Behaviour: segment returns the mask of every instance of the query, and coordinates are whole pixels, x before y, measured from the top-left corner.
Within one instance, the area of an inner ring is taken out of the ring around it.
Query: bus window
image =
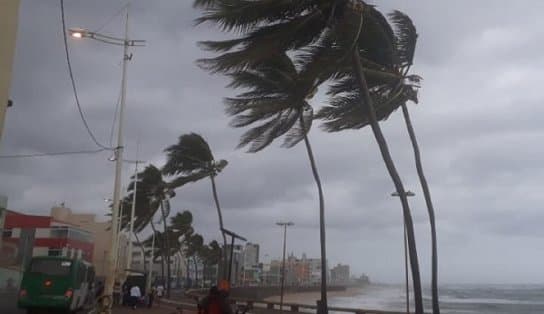
[[[39,273],[51,276],[66,276],[70,274],[72,263],[71,261],[62,260],[46,259],[34,259],[31,264],[30,268],[30,272],[35,273]]]

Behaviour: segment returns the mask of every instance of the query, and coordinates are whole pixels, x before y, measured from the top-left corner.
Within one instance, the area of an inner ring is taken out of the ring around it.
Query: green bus
[[[65,257],[53,257],[46,256],[42,257],[34,257],[25,271],[21,282],[18,301],[18,307],[22,309],[26,309],[28,313],[38,313],[44,310],[54,310],[54,313],[74,313],[84,308],[91,308],[94,302],[94,288],[95,274],[93,266],[85,261],[72,259]]]

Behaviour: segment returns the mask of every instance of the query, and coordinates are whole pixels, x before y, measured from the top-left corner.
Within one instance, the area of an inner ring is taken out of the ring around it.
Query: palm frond
[[[201,135],[194,133],[190,133],[179,136],[177,143],[168,147],[164,150],[167,155],[167,161],[161,172],[167,175],[188,174],[200,169],[207,167],[214,159],[210,148],[208,144]]]
[[[282,147],[289,148],[293,147],[303,140],[305,135],[310,131],[314,117],[313,108],[306,103],[306,104],[299,115],[299,119],[298,123],[289,130],[285,136],[284,143],[283,141]]]
[[[402,67],[411,66],[413,62],[417,40],[418,36],[416,28],[409,16],[399,11],[395,11],[391,13],[390,12],[389,17],[395,27],[396,43],[396,54],[399,59],[399,63]]]

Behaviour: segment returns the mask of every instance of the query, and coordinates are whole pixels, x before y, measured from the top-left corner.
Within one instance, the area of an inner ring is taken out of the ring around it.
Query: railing
[[[250,309],[248,313],[254,313],[253,309],[259,309],[272,311],[276,310],[280,313],[280,302],[257,300],[238,298],[230,298],[231,304],[247,306]],[[332,307],[328,307],[329,312],[337,312],[359,314],[405,314],[406,312],[377,310],[337,307]],[[292,313],[317,313],[317,305],[302,304],[294,303],[287,303],[283,302],[283,311],[288,311]],[[190,292],[185,294],[196,301],[202,295],[195,294]],[[190,307],[194,307],[194,304],[180,303],[179,305]]]

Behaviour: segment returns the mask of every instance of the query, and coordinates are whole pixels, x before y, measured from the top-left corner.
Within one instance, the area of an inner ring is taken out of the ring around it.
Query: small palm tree
[[[227,240],[224,231],[224,227],[223,218],[216,185],[215,178],[229,163],[225,160],[215,160],[209,145],[201,135],[195,133],[191,133],[180,136],[177,143],[166,148],[167,157],[167,161],[161,171],[166,175],[175,177],[170,184],[171,188],[176,188],[190,182],[194,182],[207,177],[211,180],[213,198],[216,206],[220,229],[224,243],[224,251],[227,246]],[[227,262],[225,258],[223,265],[223,279],[226,276]]]

